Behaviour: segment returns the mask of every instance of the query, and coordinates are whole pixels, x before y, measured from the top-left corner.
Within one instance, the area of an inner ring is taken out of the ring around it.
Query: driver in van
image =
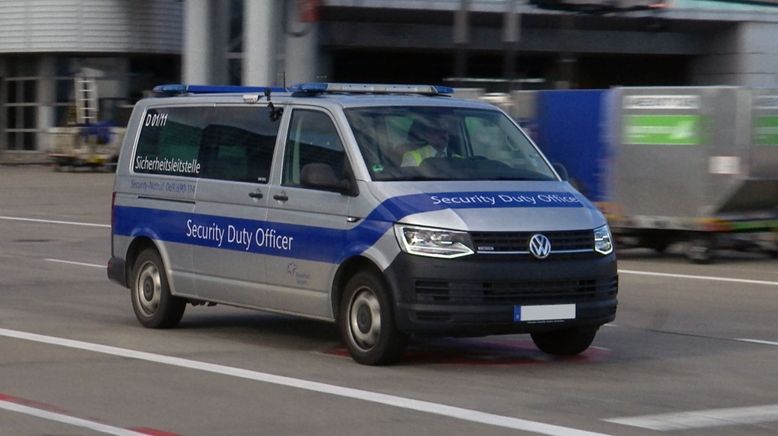
[[[445,127],[416,122],[411,128],[410,136],[411,136],[425,145],[403,153],[401,167],[411,167],[420,165],[423,160],[433,157],[459,157],[449,150],[449,135],[448,131]]]

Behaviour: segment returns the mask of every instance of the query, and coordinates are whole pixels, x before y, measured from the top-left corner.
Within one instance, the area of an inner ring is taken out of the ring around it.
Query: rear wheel
[[[395,325],[390,297],[380,277],[375,274],[366,272],[361,272],[354,275],[347,283],[343,293],[340,306],[339,325],[343,339],[353,359],[360,363],[370,365],[382,365],[394,362],[399,358],[407,345],[408,335],[398,330]]]
[[[596,335],[597,328],[588,327],[584,328],[578,327],[574,327],[561,330],[546,332],[531,333],[531,336],[537,347],[543,352],[554,355],[576,355],[586,350],[592,343]]]
[[[130,285],[132,305],[137,319],[143,326],[151,328],[168,328],[175,327],[180,321],[184,313],[186,301],[171,295],[169,285],[165,271],[164,264],[158,252],[152,249],[145,249],[136,259],[132,272]]]

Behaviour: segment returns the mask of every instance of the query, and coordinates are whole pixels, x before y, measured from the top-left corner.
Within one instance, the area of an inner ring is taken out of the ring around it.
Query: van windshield
[[[374,181],[432,180],[556,180],[554,173],[535,147],[510,119],[500,112],[491,110],[443,107],[368,107],[347,109],[345,112],[363,157]]]

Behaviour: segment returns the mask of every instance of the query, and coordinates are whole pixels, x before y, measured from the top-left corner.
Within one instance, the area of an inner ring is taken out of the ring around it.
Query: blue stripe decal
[[[115,210],[115,221],[113,234],[134,237],[144,236],[156,240],[206,247],[327,262],[335,262],[348,257],[346,237],[353,238],[348,233],[356,232],[358,241],[367,238],[377,240],[388,228],[390,224],[383,227],[377,236],[371,237],[369,226],[361,230],[355,229],[349,231],[235,218],[144,208],[117,206]],[[380,229],[372,229],[374,234]],[[347,246],[355,247],[353,242]]]
[[[156,240],[230,250],[333,263],[340,263],[349,257],[360,254],[371,246],[397,222],[412,214],[448,209],[466,209],[547,207],[591,207],[587,201],[579,199],[575,194],[563,192],[454,192],[450,193],[418,194],[395,197],[387,200],[377,207],[357,226],[349,230],[345,230],[181,212],[147,208],[116,206],[113,234],[134,237],[144,236]]]
[[[565,192],[506,192],[450,192],[426,194],[415,194],[390,198],[377,207],[366,219],[382,219],[390,221],[398,221],[412,214],[448,209],[516,208],[550,208],[568,207],[577,208],[590,206],[589,202],[580,198],[576,194]]]

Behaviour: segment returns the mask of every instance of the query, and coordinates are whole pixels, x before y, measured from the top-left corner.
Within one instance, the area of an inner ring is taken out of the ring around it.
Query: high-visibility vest
[[[432,146],[428,144],[428,145],[423,146],[407,152],[403,154],[402,166],[416,166],[420,165],[422,161],[426,159],[434,156],[438,153],[436,149]]]
[[[416,166],[420,165],[422,161],[428,158],[439,156],[438,150],[430,144],[424,146],[407,152],[403,154],[403,158],[401,166]],[[462,156],[455,154],[450,154],[449,157],[454,157],[461,158]]]

